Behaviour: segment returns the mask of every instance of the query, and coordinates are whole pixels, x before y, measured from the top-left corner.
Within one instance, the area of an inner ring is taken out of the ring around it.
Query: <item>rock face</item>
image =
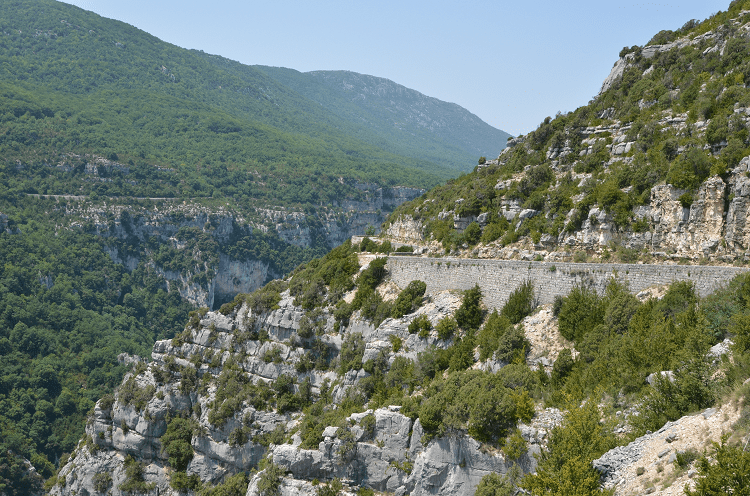
[[[107,492],[115,496],[123,494],[135,483],[159,494],[180,494],[174,487],[175,471],[168,431],[177,419],[191,426],[188,436],[192,454],[184,469],[187,476],[198,476],[204,484],[220,484],[226,476],[255,469],[264,458],[287,474],[280,481],[281,495],[311,494],[313,480],[330,481],[337,477],[350,488],[369,487],[378,492],[419,495],[440,494],[471,496],[482,477],[492,472],[503,474],[511,466],[499,449],[487,449],[462,431],[452,431],[442,437],[426,437],[420,421],[404,414],[399,406],[388,406],[352,414],[333,425],[322,426],[317,442],[301,429],[306,415],[282,410],[269,407],[262,398],[273,398],[286,379],[293,377],[292,391],[300,392],[305,386],[313,396],[329,393],[334,403],[343,401],[369,374],[363,368],[345,373],[302,367],[312,339],[332,354],[334,366],[345,342],[352,335],[363,336],[362,361],[384,357],[386,369],[399,357],[415,359],[429,347],[446,348],[452,340],[439,340],[434,330],[421,338],[407,330],[411,320],[422,314],[434,325],[457,310],[461,298],[452,292],[434,292],[416,312],[399,319],[388,318],[378,328],[354,314],[348,326],[336,334],[328,308],[313,314],[303,311],[286,290],[272,310],[259,306],[251,299],[237,300],[233,308],[225,307],[221,312],[195,311],[184,332],[172,340],[159,341],[154,345],[150,363],[130,359],[134,371],[127,374],[114,398],[99,400],[86,428],[86,435],[60,473],[51,494],[62,496]],[[534,454],[539,452],[552,425],[559,422],[559,414],[543,412],[529,426],[518,425],[530,448],[516,463],[526,472],[535,468]],[[258,494],[263,471],[251,477],[247,494]],[[301,329],[312,324],[317,330],[317,337],[300,338]],[[234,403],[233,396],[247,393],[248,389],[256,395]],[[392,343],[396,337],[403,344],[394,353]]]
[[[712,442],[719,442],[723,434],[732,431],[732,425],[737,421],[740,413],[736,406],[728,403],[719,410],[711,408],[697,414],[686,416],[674,422],[668,422],[656,432],[642,436],[625,446],[621,446],[609,451],[593,462],[593,466],[602,476],[602,483],[605,488],[614,488],[614,495],[642,494],[649,493],[659,495],[684,494],[683,488],[687,485],[694,491],[695,469],[680,472],[673,462],[676,458],[676,454],[690,450],[700,453]],[[670,483],[660,484],[661,479]]]
[[[369,228],[378,228],[388,214],[397,206],[422,194],[424,190],[404,187],[381,188],[374,184],[356,184],[356,188],[361,197],[358,201],[344,200],[337,204],[310,214],[283,208],[256,208],[252,215],[242,214],[225,206],[209,207],[196,204],[163,201],[149,207],[116,204],[93,206],[80,197],[70,198],[63,211],[71,219],[74,226],[83,227],[105,239],[104,249],[116,263],[121,263],[131,272],[142,263],[159,274],[185,298],[196,306],[212,308],[232,299],[237,293],[249,293],[294,267],[279,267],[277,260],[270,259],[258,245],[280,245],[273,248],[283,252],[284,244],[301,248],[330,249],[343,243],[353,235],[362,234]],[[7,218],[0,218],[0,232],[7,230]],[[182,253],[191,263],[180,262],[176,268],[174,261],[181,258]],[[260,238],[272,232],[271,238]]]
[[[423,230],[423,226],[421,222],[413,220],[410,216],[401,216],[388,227],[385,233],[388,238],[396,242],[405,243],[414,243],[419,244],[424,241]]]

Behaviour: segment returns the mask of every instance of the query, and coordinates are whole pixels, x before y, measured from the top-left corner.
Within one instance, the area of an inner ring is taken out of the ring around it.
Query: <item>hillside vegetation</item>
[[[573,112],[546,118],[535,131],[511,140],[498,159],[480,163],[474,172],[449,181],[416,201],[405,204],[390,217],[391,225],[401,218],[417,221],[426,242],[438,242],[446,252],[479,246],[488,256],[515,256],[506,247],[526,249],[546,258],[549,251],[581,252],[581,260],[594,256],[596,260],[665,258],[671,254],[695,260],[703,256],[731,262],[747,249],[742,218],[746,199],[743,187],[747,163],[741,160],[750,154],[748,131],[750,99],[750,39],[748,33],[750,18],[747,2],[736,1],[725,11],[703,22],[690,21],[678,31],[660,31],[647,46],[624,48],[600,94]],[[669,236],[669,232],[687,233],[688,226],[695,236]],[[714,244],[708,249],[698,247],[703,243]],[[677,224],[683,220],[684,232]]]
[[[50,477],[64,454],[72,451],[83,434],[84,420],[96,401],[119,384],[128,366],[117,356],[123,353],[148,357],[155,340],[173,337],[199,303],[218,306],[235,295],[219,294],[217,279],[225,278],[226,286],[250,291],[337,245],[353,233],[375,228],[395,205],[420,191],[456,174],[459,166],[478,154],[445,144],[453,159],[425,158],[424,147],[407,144],[402,134],[376,131],[384,123],[355,124],[258,70],[221,57],[175,47],[133,27],[53,0],[13,0],[0,3],[0,296],[0,494],[29,494],[34,487],[23,458],[31,461],[43,478]]]
[[[15,174],[12,167],[3,172],[10,188],[31,192],[62,194],[95,192],[112,196],[145,196],[230,197],[239,202],[289,204],[330,204],[339,198],[356,197],[353,181],[372,182],[382,185],[431,186],[456,173],[455,161],[460,154],[462,164],[477,154],[465,151],[446,161],[434,155],[428,158],[414,144],[406,156],[405,134],[391,131],[384,137],[374,130],[385,125],[382,118],[370,125],[343,118],[255,68],[210,55],[173,46],[121,22],[104,19],[96,15],[52,0],[34,1],[16,0],[2,3],[0,27],[0,90],[3,96],[0,119],[4,164],[34,166],[33,173]],[[126,166],[111,171],[110,180],[89,184],[61,172],[53,166],[70,161],[71,168],[77,165],[75,157],[91,153],[118,161]],[[148,185],[127,172],[134,168],[149,177]]]
[[[712,406],[730,393],[745,397],[749,358],[747,321],[750,278],[744,274],[708,298],[700,299],[690,283],[677,281],[667,287],[660,298],[635,298],[624,284],[613,279],[601,296],[583,285],[557,300],[545,332],[565,343],[550,366],[531,358],[526,326],[534,326],[536,309],[533,281],[519,285],[501,309],[486,309],[479,287],[460,292],[427,292],[420,280],[394,291],[384,259],[357,252],[376,248],[367,240],[360,245],[345,244],[254,293],[239,296],[216,312],[194,311],[184,331],[171,340],[156,343],[151,364],[134,367],[114,396],[100,400],[83,441],[50,483],[52,494],[66,495],[99,485],[96,474],[106,470],[114,474],[104,484],[116,494],[124,494],[135,484],[169,493],[211,494],[239,483],[231,474],[252,471],[242,482],[239,494],[265,494],[297,488],[310,494],[339,494],[344,486],[361,494],[396,487],[416,496],[441,491],[459,494],[510,494],[518,486],[535,495],[604,494],[592,462],[607,452],[684,415]],[[726,458],[748,428],[740,421],[731,442],[719,455]],[[709,349],[728,336],[735,341],[721,358]],[[700,470],[714,478],[723,476],[706,460]],[[647,382],[647,376],[667,370],[671,378]],[[200,467],[210,458],[218,469],[204,473]],[[692,453],[683,466],[691,465],[701,453]],[[741,418],[747,419],[748,408],[740,401]],[[667,474],[651,484],[669,485]],[[435,482],[431,473],[451,474]]]

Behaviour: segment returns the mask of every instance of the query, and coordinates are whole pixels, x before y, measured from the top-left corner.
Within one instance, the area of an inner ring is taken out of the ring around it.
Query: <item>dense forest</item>
[[[172,197],[228,197],[240,202],[329,205],[342,198],[356,196],[353,182],[428,187],[456,174],[458,170],[474,157],[474,153],[458,153],[449,142],[444,145],[449,159],[434,154],[434,142],[419,148],[405,138],[408,133],[389,132],[386,136],[375,136],[373,128],[342,118],[257,69],[204,53],[178,48],[123,23],[110,20],[52,0],[39,1],[6,1],[0,9],[0,144],[4,164],[22,164],[27,167],[21,176],[6,172],[13,180],[12,189],[53,194],[94,193],[111,196]],[[118,163],[106,179],[93,184],[69,174],[57,174],[55,167],[62,164],[75,170],[87,153],[109,158]]]
[[[80,438],[86,416],[98,399],[119,384],[128,366],[117,357],[123,353],[149,358],[151,346],[156,339],[170,337],[182,328],[191,306],[174,291],[168,292],[164,279],[144,266],[128,274],[122,265],[115,264],[103,249],[102,240],[85,232],[55,228],[63,217],[55,200],[24,199],[17,200],[17,208],[8,212],[8,228],[0,234],[0,353],[0,458],[0,480],[10,478],[23,466],[21,460],[8,455],[8,450],[31,461],[44,478],[50,476],[62,454],[72,450]]]

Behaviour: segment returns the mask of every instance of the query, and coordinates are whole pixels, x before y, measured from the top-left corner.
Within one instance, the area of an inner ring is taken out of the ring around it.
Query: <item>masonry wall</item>
[[[724,285],[735,276],[750,269],[735,267],[623,264],[556,263],[519,261],[408,257],[404,256],[389,256],[387,267],[394,282],[403,288],[412,280],[423,280],[427,285],[427,293],[454,289],[465,290],[478,284],[482,290],[484,301],[488,308],[501,308],[512,291],[529,278],[533,281],[536,295],[541,304],[552,303],[556,295],[566,296],[575,285],[582,283],[591,284],[601,295],[612,276],[628,284],[631,292],[636,293],[655,285],[667,284],[677,280],[693,281],[699,295],[706,296]]]

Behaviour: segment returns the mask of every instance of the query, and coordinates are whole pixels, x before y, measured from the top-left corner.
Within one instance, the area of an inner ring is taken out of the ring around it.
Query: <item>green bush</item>
[[[562,335],[567,339],[575,341],[582,339],[585,333],[593,329],[597,324],[602,323],[604,315],[604,309],[600,298],[593,289],[587,286],[579,285],[574,288],[563,301],[558,316],[559,330]]]
[[[447,340],[451,338],[458,327],[456,319],[448,315],[439,321],[436,327],[437,334],[439,339],[443,340]]]
[[[466,330],[470,329],[477,330],[481,324],[483,317],[483,312],[481,308],[481,303],[482,295],[481,290],[477,284],[474,288],[464,291],[464,297],[461,305],[455,313],[455,319],[458,326]]]
[[[180,492],[195,491],[200,489],[201,485],[200,477],[196,474],[189,475],[185,472],[179,471],[171,472],[170,479],[170,487]]]
[[[463,232],[463,240],[470,246],[474,246],[479,242],[482,235],[482,230],[477,222],[471,222]]]
[[[633,425],[641,432],[648,430],[657,430],[668,421],[674,421],[688,413],[709,407],[714,403],[716,397],[710,378],[711,373],[708,365],[703,358],[695,358],[688,361],[679,369],[674,372],[674,381],[657,373],[656,382],[643,397],[640,415],[632,420]]]
[[[194,454],[191,442],[196,425],[195,421],[179,417],[174,417],[167,426],[167,430],[161,438],[162,450],[169,455],[168,462],[177,471],[185,471]]]
[[[495,359],[502,362],[509,363],[518,361],[521,362],[525,361],[526,354],[530,349],[530,345],[526,339],[524,329],[522,325],[508,327],[506,331],[500,336],[495,354]]]
[[[520,322],[533,311],[535,303],[534,298],[534,289],[532,280],[528,280],[523,283],[511,293],[507,301],[501,311],[501,315],[507,317],[512,324],[516,324]]]
[[[326,485],[319,485],[316,491],[315,495],[318,496],[339,496],[339,495],[343,489],[343,485],[339,478],[335,478]]]
[[[118,487],[122,492],[131,494],[146,493],[150,491],[155,487],[155,483],[146,483],[144,477],[144,465],[141,463],[136,461],[131,455],[127,455],[124,462],[125,472],[125,481]]]
[[[404,290],[400,293],[395,302],[393,307],[392,314],[393,318],[399,318],[409,313],[413,313],[415,311],[421,306],[423,297],[426,290],[426,282],[415,280],[410,282]]]
[[[365,349],[365,343],[361,333],[349,333],[346,337],[343,343],[339,357],[340,361],[339,373],[343,375],[345,373],[350,370],[356,370],[361,369],[363,365],[362,360]]]
[[[503,452],[508,460],[518,460],[527,453],[527,445],[526,441],[523,437],[520,430],[516,429],[506,440],[503,450]]]
[[[505,217],[501,217],[496,222],[491,222],[485,227],[480,240],[483,244],[488,244],[502,237],[508,229],[510,225]]]
[[[710,457],[704,456],[697,462],[699,471],[694,490],[685,489],[686,496],[698,496],[734,494],[739,495],[747,491],[748,486],[747,482],[750,477],[750,453],[738,446],[729,446],[726,442],[726,437],[723,437],[720,444],[714,443]]]
[[[426,337],[426,334],[432,329],[432,325],[428,317],[424,314],[420,314],[415,318],[411,321],[408,327],[408,331],[410,334],[419,333],[419,337]],[[421,336],[424,331],[425,336]]]
[[[509,477],[498,474],[494,472],[491,472],[483,477],[476,489],[475,496],[513,496],[515,493],[515,486]]]
[[[398,353],[401,349],[403,343],[401,338],[399,336],[395,335],[389,335],[389,342],[390,342],[392,346],[392,350],[394,353]]]
[[[600,475],[592,466],[592,461],[616,445],[616,440],[609,424],[600,422],[601,415],[597,400],[591,398],[583,404],[573,403],[569,404],[562,424],[553,428],[547,448],[541,455],[536,473],[526,475],[518,486],[535,496],[550,495],[562,496],[572,494],[600,494]]]
[[[245,496],[249,482],[246,472],[241,472],[226,478],[222,484],[212,487],[208,487],[204,486],[199,492],[199,496]]]
[[[565,347],[559,354],[553,366],[552,376],[551,378],[554,385],[558,386],[563,384],[565,379],[571,372],[575,364],[571,350]]]
[[[366,439],[372,439],[374,435],[376,426],[376,419],[374,414],[370,413],[361,419],[360,423],[360,427],[364,430]]]
[[[281,479],[284,474],[284,470],[272,462],[268,462],[260,477],[257,487],[262,496],[276,496],[280,494],[281,484]]]
[[[502,316],[495,310],[490,315],[482,328],[477,335],[477,341],[480,351],[480,360],[486,360],[492,357],[495,352],[498,348],[500,343],[500,339],[503,335],[511,326],[510,320],[506,316]]]
[[[98,473],[93,476],[92,480],[93,484],[95,490],[100,493],[107,493],[112,485],[112,477],[110,473]]]

